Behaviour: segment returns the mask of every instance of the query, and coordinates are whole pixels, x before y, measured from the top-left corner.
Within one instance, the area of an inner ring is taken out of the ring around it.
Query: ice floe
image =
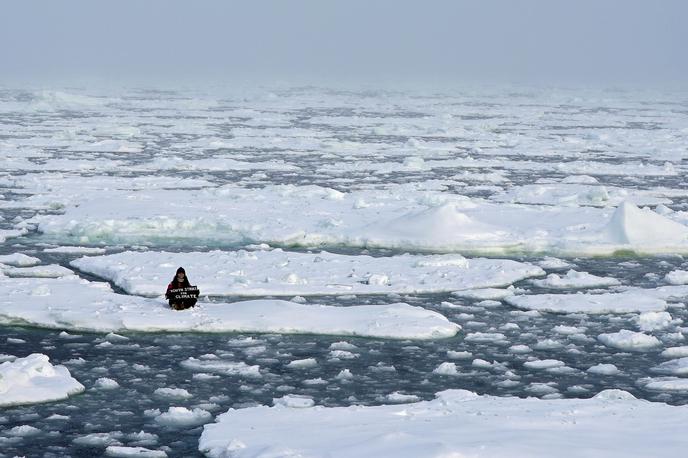
[[[0,406],[6,406],[49,402],[64,399],[71,395],[77,394],[85,390],[84,386],[72,377],[66,366],[50,364],[48,355],[34,353],[26,357],[0,363]]]
[[[451,322],[439,313],[402,303],[341,307],[295,303],[279,300],[258,300],[228,303],[203,303],[195,308],[180,312],[170,309],[165,301],[133,296],[115,294],[106,283],[90,282],[73,276],[54,279],[0,277],[0,324],[26,324],[60,329],[110,332],[129,331],[165,331],[303,333],[364,336],[383,338],[401,338],[426,339],[450,337],[459,332],[460,326]]]
[[[646,351],[661,346],[661,341],[655,337],[641,332],[636,332],[628,330],[622,330],[614,333],[606,333],[598,335],[598,340],[607,346],[626,351]]]
[[[53,264],[51,265],[43,265],[27,267],[9,267],[0,265],[0,270],[6,275],[10,277],[34,277],[55,278],[75,275],[73,271],[60,265]]]
[[[558,289],[590,288],[612,286],[620,285],[619,280],[609,277],[601,277],[590,274],[586,272],[578,272],[570,269],[565,275],[561,276],[557,274],[549,274],[545,279],[537,280],[533,280],[534,285],[545,288]]]
[[[34,266],[41,263],[40,259],[21,253],[15,253],[11,254],[5,255],[0,255],[0,264],[16,267],[29,267]]]
[[[688,286],[668,286],[651,289],[631,288],[623,292],[594,294],[590,293],[566,294],[549,294],[517,295],[506,297],[505,301],[510,304],[521,309],[558,313],[585,313],[596,314],[664,311],[668,306],[667,301],[688,297]]]
[[[482,396],[462,389],[439,392],[434,400],[401,405],[292,408],[282,406],[233,409],[217,417],[215,423],[205,425],[199,441],[199,450],[210,457],[254,457],[269,452],[275,456],[385,456],[406,457],[429,456],[473,456],[478,457],[519,456],[604,457],[679,456],[684,452],[685,444],[682,435],[683,424],[688,420],[688,412],[685,408],[635,399],[631,394],[618,390],[606,390],[590,399],[525,399]],[[542,390],[556,395],[552,387],[540,383]]]
[[[688,284],[688,271],[679,270],[675,270],[665,275],[665,280],[669,283],[675,285]]]
[[[339,245],[368,246],[448,252],[455,251],[494,253],[531,252],[589,255],[611,254],[620,250],[648,253],[688,252],[688,226],[670,219],[676,215],[661,215],[647,208],[641,209],[626,200],[616,208],[562,207],[496,203],[435,191],[411,191],[401,185],[385,194],[363,190],[344,193],[333,189],[315,186],[274,185],[253,189],[227,184],[220,187],[180,191],[142,190],[138,191],[102,190],[79,194],[68,199],[46,195],[33,195],[34,202],[46,206],[57,199],[65,213],[38,215],[27,221],[43,233],[82,244],[155,242],[162,243],[188,242],[221,245],[251,242],[306,246]]]
[[[504,286],[525,278],[545,274],[541,268],[530,264],[509,260],[478,258],[469,259],[453,254],[429,256],[405,255],[388,257],[352,256],[325,252],[313,253],[286,252],[280,249],[249,251],[242,250],[229,252],[219,251],[180,253],[164,252],[126,252],[105,256],[82,258],[72,261],[71,265],[81,270],[112,281],[130,294],[157,296],[162,293],[163,286],[171,279],[177,266],[184,266],[192,281],[196,281],[203,294],[248,296],[269,295],[289,296],[298,295],[414,293],[427,293]]]

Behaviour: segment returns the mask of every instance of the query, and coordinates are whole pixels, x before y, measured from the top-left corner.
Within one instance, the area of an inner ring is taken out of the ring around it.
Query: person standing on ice
[[[179,267],[176,272],[175,276],[167,287],[167,290],[165,296],[169,301],[170,307],[176,310],[181,310],[194,306],[196,301],[195,298],[190,301],[186,300],[181,300],[175,299],[174,289],[175,290],[182,288],[192,288],[192,286],[187,278],[183,267]],[[199,296],[197,288],[195,292],[195,297]]]

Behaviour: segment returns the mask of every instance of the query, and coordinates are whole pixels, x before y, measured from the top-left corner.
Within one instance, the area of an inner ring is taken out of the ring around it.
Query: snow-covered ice
[[[163,292],[164,285],[171,279],[177,266],[183,266],[192,281],[196,282],[202,294],[251,296],[264,295],[292,296],[297,295],[349,294],[426,293],[504,286],[528,277],[545,275],[540,267],[517,261],[481,258],[468,259],[454,254],[429,256],[409,255],[383,257],[339,255],[326,252],[312,253],[287,252],[280,249],[269,250],[224,252],[220,251],[179,253],[165,252],[126,252],[100,257],[86,257],[75,260],[70,264],[78,269],[112,281],[130,294],[157,296]]]
[[[631,351],[646,351],[661,346],[661,341],[655,337],[641,332],[636,332],[628,330],[623,330],[613,333],[606,333],[598,335],[598,340],[606,345],[620,350]]]
[[[601,277],[590,274],[586,272],[578,272],[570,269],[566,274],[562,276],[554,273],[549,275],[544,279],[533,280],[534,285],[545,288],[560,289],[587,288],[591,288],[611,286],[616,286],[621,284],[617,279],[609,277]]]
[[[300,304],[279,300],[257,300],[229,303],[202,303],[197,307],[181,312],[170,309],[166,302],[141,297],[115,294],[106,283],[92,282],[72,276],[55,279],[0,277],[0,324],[27,324],[51,328],[108,332],[133,331],[157,332],[162,331],[300,333],[363,336],[382,338],[417,339],[447,338],[455,335],[460,329],[459,325],[451,322],[439,313],[403,303],[341,307],[312,304]]]
[[[562,254],[602,255],[624,250],[642,253],[688,253],[688,226],[672,219],[674,215],[661,215],[647,208],[641,209],[626,200],[616,208],[564,207],[496,203],[438,192],[415,192],[400,185],[385,197],[374,191],[357,190],[346,193],[318,186],[274,185],[251,190],[233,184],[220,187],[180,191],[145,191],[101,190],[73,195],[69,200],[50,194],[34,197],[35,205],[46,206],[58,199],[65,210],[63,214],[38,215],[27,221],[46,234],[83,244],[153,241],[172,243],[184,242],[217,245],[245,242],[308,246],[339,245],[428,250],[439,252],[459,251],[484,253],[547,252]],[[269,223],[262,218],[266,213],[271,215]],[[360,202],[375,202],[361,206]]]
[[[6,361],[0,364],[0,406],[8,406],[56,401],[84,391],[84,386],[72,377],[68,369],[64,366],[51,364],[47,355],[35,353],[23,358],[17,358],[11,361]]]
[[[623,292],[594,294],[590,293],[566,294],[541,294],[508,296],[504,300],[508,303],[521,309],[558,313],[583,313],[596,314],[664,311],[667,307],[667,300],[677,300],[688,296],[688,288],[684,286],[669,286],[652,289],[630,288]]]
[[[439,392],[434,400],[401,405],[292,408],[281,406],[232,409],[216,418],[216,422],[205,425],[199,443],[199,450],[210,457],[217,458],[230,456],[238,458],[264,456],[268,452],[273,456],[384,456],[407,457],[430,456],[513,457],[553,456],[574,457],[600,456],[611,457],[680,456],[685,450],[682,428],[688,417],[688,409],[636,399],[624,390],[606,390],[590,399],[541,400],[482,396],[462,389]]]

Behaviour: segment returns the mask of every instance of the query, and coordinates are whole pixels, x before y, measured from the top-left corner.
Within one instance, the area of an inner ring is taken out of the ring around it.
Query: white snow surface
[[[34,353],[26,357],[3,362],[0,366],[0,407],[56,401],[84,391],[84,386],[71,376],[69,371],[66,367],[61,365],[53,366],[49,361],[49,356],[42,354]]]
[[[589,288],[621,285],[617,279],[609,277],[599,277],[586,272],[581,272],[570,270],[563,276],[554,273],[549,275],[544,279],[533,280],[533,284],[540,287],[556,289]]]
[[[456,254],[436,255],[432,256],[406,255],[383,257],[339,255],[326,252],[312,253],[286,252],[280,249],[256,251],[222,251],[178,253],[166,252],[124,252],[107,256],[85,257],[73,261],[71,265],[81,270],[112,281],[130,294],[158,297],[178,266],[183,266],[192,281],[196,280],[202,294],[251,296],[266,295],[292,296],[297,295],[341,294],[430,293],[508,285],[521,279],[545,274],[541,268],[530,264],[509,260],[478,258],[468,259]]]
[[[434,400],[401,405],[293,408],[281,406],[232,409],[218,416],[215,423],[205,425],[199,441],[199,450],[211,458],[248,458],[268,456],[389,457],[441,457],[510,458],[547,457],[580,458],[594,456],[617,458],[657,456],[681,456],[685,450],[683,426],[688,419],[688,408],[635,399],[631,394],[618,390],[606,390],[590,399],[568,399],[546,400],[481,396],[465,390],[447,390],[437,394]]]
[[[675,270],[670,272],[665,275],[665,280],[669,283],[675,285],[688,284],[688,271],[680,270]]]
[[[628,330],[621,330],[614,333],[606,333],[598,336],[598,340],[607,346],[622,350],[631,351],[646,351],[662,345],[661,341],[655,337],[641,332],[636,332]]]
[[[667,307],[667,300],[673,300],[688,297],[688,286],[666,286],[653,289],[630,288],[623,292],[594,294],[590,293],[517,295],[507,297],[503,300],[520,309],[559,313],[582,313],[597,314],[664,311]]]
[[[346,193],[320,186],[270,185],[260,188],[245,188],[234,184],[194,190],[141,190],[101,189],[77,193],[72,188],[31,196],[31,204],[40,207],[58,206],[64,210],[63,214],[39,215],[27,220],[41,232],[85,245],[101,243],[133,243],[145,241],[220,244],[247,242],[306,246],[343,245],[359,247],[366,246],[451,252],[455,251],[485,253],[540,252],[580,255],[611,254],[619,250],[630,250],[642,253],[688,253],[688,226],[673,220],[674,214],[661,215],[649,209],[641,209],[625,200],[617,208],[567,207],[498,203],[435,191],[419,190],[407,185],[393,185],[384,194],[374,190],[354,190]]]
[[[194,308],[183,311],[174,311],[162,300],[115,294],[106,283],[92,282],[72,276],[53,279],[0,277],[0,324],[25,324],[59,329],[99,331],[103,332],[142,331],[154,332],[161,331],[299,333],[362,336],[381,338],[424,339],[451,337],[460,330],[460,326],[449,321],[441,314],[403,303],[341,307],[312,304],[301,304],[280,300],[257,300],[228,303],[200,303]]]
[[[0,264],[2,264],[17,267],[27,267],[34,266],[41,263],[40,259],[21,253],[14,253],[6,255],[0,255]]]

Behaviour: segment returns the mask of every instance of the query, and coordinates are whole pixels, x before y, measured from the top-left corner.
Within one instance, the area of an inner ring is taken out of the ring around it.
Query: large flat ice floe
[[[641,209],[626,200],[617,207],[566,207],[497,203],[444,192],[418,189],[410,185],[393,185],[382,193],[378,190],[357,190],[346,193],[318,186],[273,185],[249,189],[234,185],[179,191],[147,190],[99,190],[78,194],[70,191],[68,200],[58,192],[32,196],[30,204],[44,208],[53,206],[64,207],[64,214],[39,215],[28,221],[40,231],[55,238],[79,244],[118,243],[191,243],[221,246],[230,244],[263,242],[275,245],[380,247],[441,252],[501,253],[524,252],[547,252],[566,255],[602,255],[627,250],[643,253],[688,253],[688,226],[673,219],[678,212],[661,215],[649,209]]]
[[[3,362],[0,366],[0,407],[56,401],[84,391],[84,386],[71,376],[69,371],[66,367],[61,365],[53,366],[49,361],[49,357],[42,354],[35,353],[25,357]]]
[[[182,253],[160,252],[127,252],[97,257],[85,257],[73,261],[71,265],[81,270],[112,281],[130,294],[157,296],[162,293],[162,286],[171,279],[177,266],[184,266],[192,281],[197,279],[197,283],[203,294],[248,296],[267,295],[288,296],[301,295],[416,293],[430,293],[506,286],[516,281],[545,273],[541,268],[530,264],[509,260],[479,258],[467,259],[459,255],[416,256],[410,255],[383,257],[337,255],[327,252],[313,253],[286,252],[276,248],[275,250],[226,252],[220,251]]]
[[[442,314],[403,303],[341,307],[297,303],[279,300],[258,300],[228,303],[201,303],[195,308],[183,311],[173,311],[165,301],[134,296],[115,294],[108,284],[83,280],[75,276],[52,279],[0,277],[0,324],[24,324],[61,329],[102,331],[100,332],[133,331],[156,332],[161,331],[291,333],[340,335],[406,339],[427,339],[451,337],[460,330],[460,326],[449,321]]]
[[[292,456],[365,457],[392,456],[400,458],[465,456],[485,458],[578,457],[602,456],[610,458],[661,456],[683,456],[686,446],[683,429],[688,417],[688,407],[655,403],[636,399],[629,393],[618,390],[606,390],[590,399],[543,400],[532,398],[525,399],[483,396],[464,390],[449,390],[438,393],[436,399],[411,404],[368,407],[289,407],[279,403],[274,407],[256,407],[236,410],[232,409],[216,418],[216,423],[205,425],[199,443],[199,450],[211,458],[245,458],[263,456]]]
[[[666,309],[668,305],[667,301],[678,301],[688,297],[688,285],[668,286],[651,289],[631,288],[625,291],[620,292],[593,294],[594,293],[517,295],[509,296],[504,299],[509,304],[521,309],[558,313],[580,313],[599,314],[612,313],[653,312],[662,311]]]

